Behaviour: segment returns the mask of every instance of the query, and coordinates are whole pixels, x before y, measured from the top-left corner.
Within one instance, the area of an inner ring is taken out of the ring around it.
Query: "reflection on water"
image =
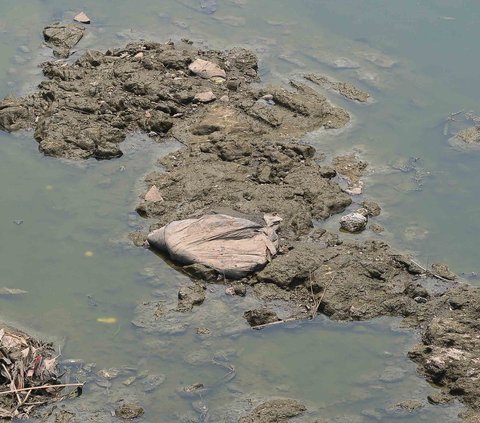
[[[143,249],[132,248],[125,234],[148,225],[133,212],[144,174],[152,168],[157,157],[177,146],[160,146],[136,139],[124,145],[126,153],[119,161],[72,163],[41,157],[29,133],[15,136],[0,134],[0,263],[1,285],[28,291],[24,296],[0,298],[3,318],[57,338],[64,356],[98,364],[92,374],[103,368],[121,368],[120,376],[108,383],[90,384],[81,402],[107,415],[121,396],[139,400],[146,409],[145,421],[195,421],[206,406],[212,421],[236,421],[240,413],[251,407],[249,400],[287,396],[305,401],[312,412],[336,422],[388,421],[394,415],[401,421],[453,421],[457,410],[425,406],[414,414],[405,416],[386,411],[393,403],[408,399],[425,399],[432,388],[415,376],[414,366],[405,360],[405,352],[414,340],[409,334],[390,329],[391,320],[374,323],[337,325],[323,320],[298,326],[251,333],[239,317],[253,299],[239,300],[226,299],[220,286],[211,288],[205,305],[195,310],[193,317],[180,315],[163,333],[147,333],[131,325],[137,303],[157,299],[170,306],[185,278]],[[40,79],[39,63],[52,57],[41,41],[41,28],[54,20],[68,20],[82,8],[93,20],[77,49],[79,53],[86,48],[105,49],[139,37],[160,40],[188,37],[201,45],[220,49],[243,44],[259,53],[264,81],[283,81],[311,70],[354,83],[371,92],[376,102],[369,105],[350,104],[330,93],[331,99],[351,110],[355,122],[350,129],[334,135],[310,134],[307,139],[329,155],[354,149],[372,164],[365,195],[379,202],[384,211],[376,221],[387,228],[381,237],[399,248],[411,250],[424,263],[447,261],[455,271],[470,274],[479,271],[476,251],[480,189],[477,172],[480,154],[453,150],[445,133],[445,117],[459,110],[476,110],[480,87],[477,83],[478,55],[473,55],[480,29],[473,24],[480,11],[478,4],[458,0],[383,2],[368,0],[343,1],[219,0],[214,14],[195,0],[128,1],[0,0],[0,96],[29,92]],[[176,393],[179,387],[201,382],[210,389],[201,397],[185,398]],[[213,329],[210,336],[198,336],[195,331],[200,325]],[[223,379],[228,370],[217,362],[236,368],[233,380]],[[326,225],[336,227],[335,218]]]

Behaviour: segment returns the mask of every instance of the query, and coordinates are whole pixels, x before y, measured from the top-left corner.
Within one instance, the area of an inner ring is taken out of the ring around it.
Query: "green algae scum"
[[[123,48],[129,43],[190,40],[185,48],[222,61],[222,53],[238,47],[250,50],[259,58],[256,74],[237,66],[235,78],[247,82],[224,90],[221,79],[207,81],[189,76],[198,92],[212,90],[216,101],[203,105],[178,97],[164,109],[174,128],[163,137],[148,135],[152,128],[138,123],[139,114],[127,126],[120,156],[106,161],[97,153],[58,159],[41,153],[32,131],[0,132],[0,321],[53,343],[60,354],[64,383],[86,382],[82,396],[36,410],[31,421],[118,421],[127,417],[146,422],[294,422],[458,422],[479,405],[471,391],[477,375],[471,372],[472,387],[441,379],[441,363],[430,363],[425,352],[414,345],[431,342],[443,327],[436,321],[424,333],[420,316],[430,323],[431,316],[417,312],[429,296],[417,286],[410,299],[415,302],[414,318],[405,313],[351,310],[342,316],[342,292],[320,305],[319,311],[338,320],[377,318],[360,322],[331,321],[321,313],[311,320],[310,275],[304,276],[305,291],[269,289],[271,274],[289,275],[279,255],[277,274],[268,266],[253,282],[245,280],[241,288],[221,280],[205,284],[203,303],[187,312],[177,312],[178,291],[191,284],[190,278],[169,262],[132,243],[141,244],[148,229],[194,213],[196,208],[232,206],[230,197],[217,195],[211,186],[223,186],[224,180],[208,179],[209,172],[251,178],[251,196],[265,195],[265,203],[277,201],[287,179],[280,165],[250,170],[270,152],[259,144],[280,142],[291,159],[286,173],[318,168],[319,178],[303,172],[297,187],[302,193],[285,194],[282,213],[290,218],[282,222],[284,248],[302,251],[296,243],[304,236],[339,250],[342,259],[350,242],[382,241],[412,257],[422,268],[443,261],[465,282],[478,287],[479,150],[448,143],[458,130],[478,124],[478,55],[473,54],[480,33],[475,21],[480,5],[465,1],[357,1],[219,0],[117,1],[0,0],[0,97],[28,97],[45,78],[40,63],[57,60],[43,42],[42,29],[56,21],[73,24],[73,17],[83,10],[92,19],[66,63],[73,63],[88,50],[107,51],[125,60],[144,60]],[[287,88],[290,79],[305,83],[317,107],[325,96],[337,109],[302,115],[291,104],[275,116],[264,111],[282,95],[266,85]],[[380,216],[370,217],[368,230],[355,234],[339,231],[340,216],[358,209],[365,199],[375,200],[382,208]],[[303,319],[252,330],[242,315],[247,310],[271,308],[282,318],[290,316],[298,305]],[[163,206],[144,203],[146,189],[163,184],[170,187]],[[222,126],[238,128],[239,122],[253,131],[238,130],[234,140],[201,131]],[[335,167],[335,157],[353,154],[368,165],[355,175],[350,162]],[[456,285],[441,279],[449,274],[435,266],[437,277],[424,279],[438,292]],[[446,304],[453,310],[474,310],[460,289]],[[300,198],[314,184],[334,199],[324,208],[326,194],[310,197],[307,209]],[[208,114],[202,110],[222,110],[241,104],[245,112],[238,121],[229,115]],[[192,189],[206,183],[216,204],[211,204]],[[466,360],[456,345],[447,345],[451,362]],[[246,152],[244,140],[255,133],[255,152]],[[297,207],[304,215],[292,225],[289,213]],[[299,136],[304,150],[298,154],[290,142]],[[238,202],[242,213],[256,213],[254,201],[250,207]],[[187,144],[192,146],[192,156],[178,151]],[[305,82],[304,75],[326,75],[327,81],[317,77]],[[309,144],[317,150],[315,161],[304,144]],[[179,69],[168,70],[173,86]],[[197,179],[184,174],[189,168],[199,172]],[[329,289],[329,276],[316,288]],[[135,111],[151,118],[140,103]],[[216,155],[232,157],[217,164]],[[352,247],[352,258],[364,253]],[[403,327],[408,325],[421,329],[419,333]],[[463,319],[475,322],[474,313]],[[210,157],[199,164],[201,154]]]

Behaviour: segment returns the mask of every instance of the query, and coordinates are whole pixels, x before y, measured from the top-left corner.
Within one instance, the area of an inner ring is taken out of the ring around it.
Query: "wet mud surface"
[[[254,326],[278,324],[285,320],[312,318],[320,312],[335,320],[365,320],[383,316],[403,316],[403,324],[419,332],[422,340],[408,353],[426,379],[440,388],[441,393],[430,401],[439,403],[458,398],[471,413],[480,412],[480,347],[478,338],[480,305],[480,289],[457,281],[444,264],[425,269],[379,240],[351,241],[321,228],[322,222],[334,214],[344,212],[361,192],[367,164],[350,155],[335,158],[326,164],[322,153],[301,142],[302,136],[315,129],[340,129],[349,123],[348,113],[330,103],[326,97],[302,81],[292,81],[290,87],[258,86],[257,59],[249,50],[235,49],[225,52],[198,50],[187,41],[179,44],[139,42],[105,52],[89,51],[73,63],[55,61],[44,64],[43,69],[46,78],[35,93],[22,98],[7,98],[0,102],[0,128],[7,131],[32,128],[40,149],[45,155],[70,159],[111,159],[122,155],[121,144],[129,132],[144,131],[159,142],[164,138],[176,138],[185,147],[163,158],[158,168],[145,178],[145,192],[137,207],[138,214],[155,222],[151,230],[175,220],[211,213],[245,216],[255,221],[267,213],[275,213],[282,219],[278,232],[280,238],[279,253],[261,272],[238,281],[229,281],[204,266],[192,265],[180,269],[195,281],[180,290],[176,311],[166,310],[154,300],[138,306],[135,325],[148,331],[159,331],[175,312],[187,313],[208,298],[207,282],[225,284],[229,295],[254,295],[264,306],[246,312],[245,318]],[[284,407],[268,404],[256,408],[240,422],[286,421],[303,411],[302,406],[293,402]],[[340,89],[358,102],[369,97],[349,86],[337,85],[330,87]],[[269,308],[276,300],[287,304],[289,314],[280,318]],[[371,225],[380,211],[374,202],[362,204]],[[131,235],[137,245],[143,244],[146,232]]]

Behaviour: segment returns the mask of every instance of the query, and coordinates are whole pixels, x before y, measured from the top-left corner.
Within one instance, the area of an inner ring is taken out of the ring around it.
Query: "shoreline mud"
[[[362,177],[367,165],[353,156],[338,157],[326,164],[321,152],[301,142],[302,136],[317,129],[340,129],[349,123],[349,114],[333,104],[306,81],[292,81],[290,88],[259,85],[257,57],[246,49],[233,49],[226,52],[197,50],[187,39],[180,44],[140,42],[106,52],[88,51],[72,64],[59,61],[45,63],[42,68],[46,78],[35,93],[21,98],[9,97],[0,102],[0,128],[7,131],[32,128],[40,150],[46,155],[69,159],[111,159],[121,156],[121,143],[129,132],[141,131],[158,141],[173,137],[185,147],[160,159],[159,169],[146,176],[145,194],[136,208],[142,217],[157,220],[150,229],[156,229],[173,221],[213,213],[242,216],[257,222],[266,213],[281,216],[279,253],[260,273],[232,282],[205,266],[191,265],[178,269],[191,277],[195,284],[182,291],[179,308],[183,313],[203,302],[205,282],[231,285],[233,295],[245,295],[245,286],[251,286],[255,295],[267,305],[264,309],[252,310],[247,317],[258,327],[279,321],[267,307],[272,300],[281,299],[291,305],[291,319],[306,319],[322,313],[334,320],[366,320],[382,316],[402,316],[404,325],[418,332],[422,340],[408,354],[426,379],[439,388],[439,394],[429,402],[442,403],[457,399],[467,406],[466,418],[475,419],[480,415],[480,342],[479,337],[480,289],[457,281],[446,265],[438,264],[426,269],[380,240],[348,241],[321,228],[321,222],[348,209],[362,191]],[[380,210],[372,201],[364,207],[366,219],[373,224]],[[136,245],[143,245],[146,233],[130,234]],[[348,181],[348,188],[341,189],[341,179]],[[264,421],[250,417],[241,421]],[[158,326],[163,320],[152,315]],[[188,298],[192,291],[198,298]]]

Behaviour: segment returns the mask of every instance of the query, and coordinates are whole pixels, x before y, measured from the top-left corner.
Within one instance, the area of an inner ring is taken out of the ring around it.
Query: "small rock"
[[[346,215],[341,218],[340,223],[341,228],[349,232],[353,233],[357,233],[363,231],[366,227],[368,219],[360,213],[355,212]]]
[[[227,95],[223,95],[223,96],[219,98],[219,102],[220,101],[224,103],[228,103],[229,101],[229,97]]]
[[[437,275],[445,279],[452,280],[452,281],[456,279],[456,274],[450,271],[447,265],[443,263],[435,263],[431,265],[432,272]]]
[[[275,312],[264,308],[260,309],[256,309],[247,311],[243,314],[245,318],[252,328],[253,327],[270,323],[280,320]]]
[[[144,55],[144,53],[142,52],[138,52],[140,53],[135,54],[134,58],[137,59],[143,59]]]
[[[90,18],[82,11],[73,18],[74,21],[84,24],[90,24],[91,22]]]
[[[160,193],[160,192],[156,185],[153,185],[148,191],[145,195],[145,201],[154,202],[162,201],[164,200]]]
[[[202,103],[208,103],[213,101],[217,99],[216,98],[215,94],[211,91],[209,91],[205,92],[197,93],[194,98],[194,102],[195,101]]]
[[[196,329],[196,333],[199,335],[210,335],[211,333],[211,331],[209,329],[204,327],[201,327]]]
[[[201,59],[197,59],[189,65],[189,70],[193,73],[205,79],[220,77],[221,78],[226,79],[226,72],[222,69],[216,64],[212,62]]]
[[[115,416],[127,420],[131,420],[139,417],[143,415],[145,410],[141,407],[135,404],[129,403],[125,403],[118,407],[115,411]]]

